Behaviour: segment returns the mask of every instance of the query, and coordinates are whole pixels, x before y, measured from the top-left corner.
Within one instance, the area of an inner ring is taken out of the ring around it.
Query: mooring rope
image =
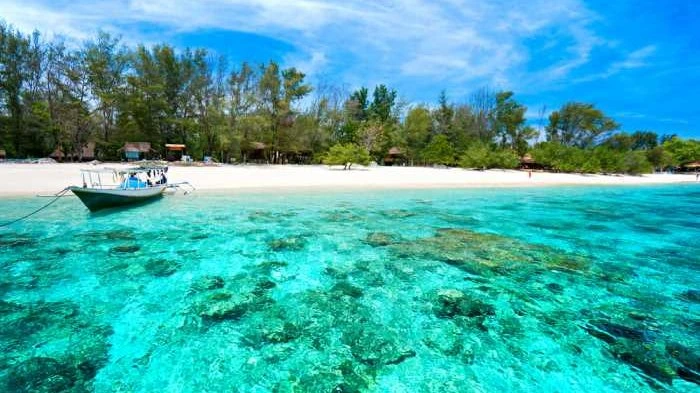
[[[60,191],[61,192],[56,193],[54,199],[49,202],[41,207],[30,213],[14,220],[6,223],[0,224],[0,228],[8,226],[28,218],[37,213],[43,210],[48,207],[59,199],[67,192],[70,190],[70,187],[67,187]]]

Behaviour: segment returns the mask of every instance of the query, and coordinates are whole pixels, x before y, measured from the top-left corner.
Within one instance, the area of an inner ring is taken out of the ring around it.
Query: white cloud
[[[353,0],[205,0],[133,0],[120,2],[75,0],[70,3],[30,0],[20,2],[0,0],[0,8],[5,19],[24,31],[33,29],[83,40],[99,29],[122,33],[127,42],[166,40],[169,34],[212,28],[260,34],[291,43],[298,51],[285,57],[285,62],[299,67],[308,74],[323,73],[330,64],[341,65],[335,71],[344,82],[378,80],[390,83],[418,78],[429,78],[445,87],[461,90],[488,84],[515,90],[525,84],[544,83],[560,80],[590,61],[593,49],[605,42],[591,30],[590,24],[596,17],[578,0],[546,0],[486,2],[479,0],[403,0],[368,2]],[[530,58],[526,39],[553,32],[567,44],[560,50],[566,55],[558,62],[525,78],[521,69]],[[127,27],[141,23],[156,24],[163,33],[158,36],[137,36]],[[642,52],[613,67],[619,70],[632,67],[645,60]]]
[[[653,56],[656,51],[656,46],[652,45],[648,45],[627,54],[623,60],[616,61],[609,65],[605,71],[585,76],[574,80],[575,83],[587,82],[599,79],[606,79],[623,71],[647,66],[649,57]]]

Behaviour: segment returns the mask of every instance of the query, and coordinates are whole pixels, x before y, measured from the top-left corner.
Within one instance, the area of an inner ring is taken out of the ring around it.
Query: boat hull
[[[109,208],[138,204],[146,202],[162,197],[164,191],[167,186],[158,186],[139,189],[131,189],[127,190],[117,189],[106,189],[84,188],[75,186],[70,189],[83,203],[90,211],[96,211]]]

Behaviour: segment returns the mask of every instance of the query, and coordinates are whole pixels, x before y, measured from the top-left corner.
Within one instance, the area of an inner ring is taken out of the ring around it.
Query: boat
[[[126,169],[113,169],[109,168],[99,169],[85,169],[81,170],[83,182],[82,186],[74,186],[68,187],[82,202],[92,212],[108,208],[145,203],[162,197],[165,190],[169,188],[175,188],[182,184],[189,183],[168,184],[166,176],[168,166],[140,166]]]

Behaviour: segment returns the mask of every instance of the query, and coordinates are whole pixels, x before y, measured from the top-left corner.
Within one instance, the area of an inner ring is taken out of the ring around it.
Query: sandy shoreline
[[[695,174],[682,175],[658,174],[638,176],[618,176],[565,174],[533,172],[531,180],[526,171],[504,170],[474,171],[455,168],[446,169],[415,167],[376,167],[345,171],[341,169],[322,166],[266,165],[228,165],[219,167],[187,167],[171,166],[169,172],[169,182],[188,181],[201,191],[267,191],[323,189],[331,190],[354,189],[404,189],[482,187],[515,187],[569,185],[634,185],[684,183],[695,182]],[[81,184],[80,168],[125,168],[127,165],[106,163],[98,166],[87,164],[0,164],[0,196],[23,196],[54,193],[70,185]]]

